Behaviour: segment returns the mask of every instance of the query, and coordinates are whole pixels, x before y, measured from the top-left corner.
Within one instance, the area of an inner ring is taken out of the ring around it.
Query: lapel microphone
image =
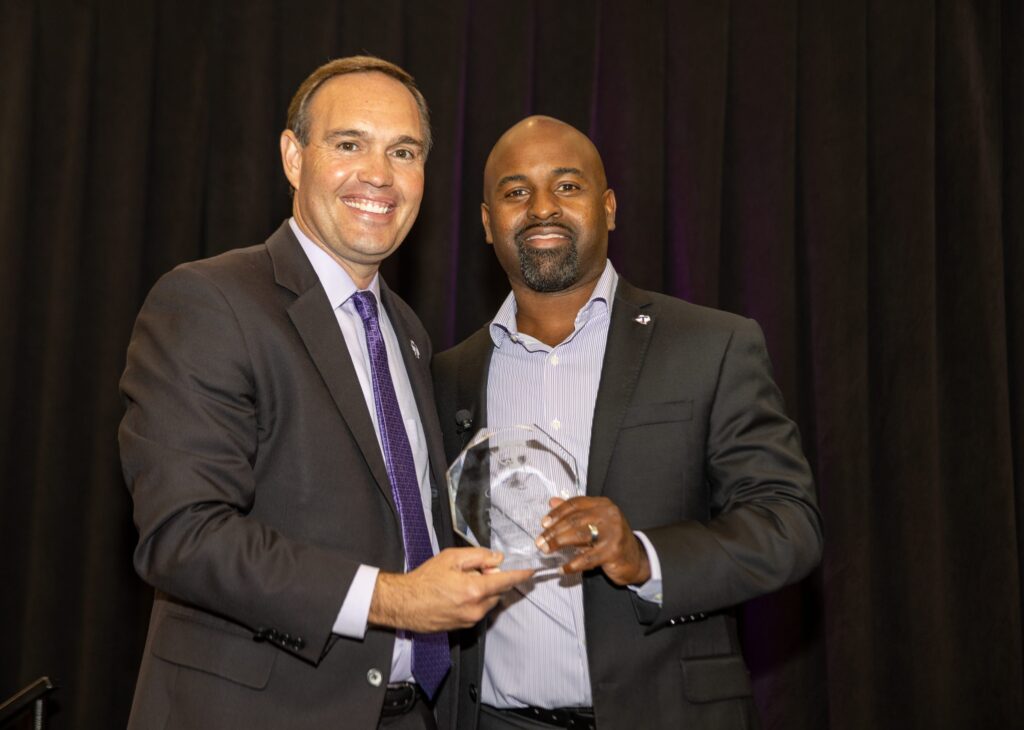
[[[472,428],[473,422],[472,413],[466,409],[460,409],[455,413],[456,431],[457,434],[463,434],[468,432]]]

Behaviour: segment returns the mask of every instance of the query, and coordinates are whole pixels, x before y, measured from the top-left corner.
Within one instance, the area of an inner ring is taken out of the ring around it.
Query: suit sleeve
[[[161,591],[263,633],[268,640],[312,662],[319,661],[330,638],[332,626],[359,563],[337,553],[292,539],[249,515],[257,495],[254,468],[258,446],[255,382],[244,333],[228,302],[215,285],[194,269],[178,268],[156,284],[139,314],[129,347],[126,368],[120,384],[126,411],[118,432],[124,475],[133,499],[133,516],[140,535],[133,562],[140,576]]]
[[[771,369],[761,329],[751,320],[743,320],[732,335],[724,354],[710,410],[705,460],[711,519],[706,523],[695,521],[645,530],[661,560],[663,575],[663,603],[654,624],[730,607],[803,578],[819,562],[822,548],[821,524],[810,469],[803,455],[796,426],[785,414],[781,395],[771,376]]]

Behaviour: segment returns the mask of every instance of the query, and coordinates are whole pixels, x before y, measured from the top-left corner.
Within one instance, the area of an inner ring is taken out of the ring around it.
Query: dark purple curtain
[[[0,293],[0,474],[0,700],[44,672],[62,684],[54,728],[111,728],[125,724],[152,594],[132,573],[130,504],[121,480],[115,436],[121,409],[116,388],[132,321],[148,287],[175,263],[259,242],[288,214],[290,203],[276,150],[287,101],[302,77],[328,58],[366,51],[397,61],[415,74],[432,107],[437,144],[428,164],[427,193],[418,224],[384,275],[417,309],[440,349],[487,321],[508,289],[479,225],[481,170],[488,150],[502,130],[530,112],[556,115],[592,135],[601,150],[620,205],[611,255],[619,271],[636,284],[754,317],[764,325],[776,372],[816,472],[828,541],[824,564],[810,580],[745,607],[742,631],[766,728],[1014,728],[1024,714],[1021,619],[1021,477],[1024,466],[1024,10],[1018,1],[656,0],[509,3],[432,0],[130,0],[14,0],[0,3]]]

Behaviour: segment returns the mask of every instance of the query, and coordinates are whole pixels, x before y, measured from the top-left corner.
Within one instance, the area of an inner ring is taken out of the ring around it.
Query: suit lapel
[[[371,418],[345,342],[339,331],[337,320],[316,274],[286,222],[267,242],[268,252],[273,260],[276,282],[298,296],[287,310],[315,366],[319,372],[363,456],[378,486],[397,520],[397,514],[386,469]]]
[[[454,411],[465,409],[471,413],[472,426],[465,439],[466,443],[478,429],[487,426],[487,396],[489,367],[494,348],[494,344],[488,325],[473,333],[466,342],[464,351],[458,365],[457,390],[457,399]]]
[[[587,494],[595,497],[602,494],[612,451],[625,413],[632,398],[650,341],[657,323],[656,314],[648,297],[620,277],[617,287],[594,412],[588,468]],[[647,316],[646,325],[637,319]]]

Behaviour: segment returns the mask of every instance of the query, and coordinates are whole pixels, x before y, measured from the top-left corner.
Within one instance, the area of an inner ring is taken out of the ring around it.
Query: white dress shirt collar
[[[618,276],[610,260],[606,260],[606,265],[594,288],[588,301],[580,310],[575,319],[575,330],[568,340],[597,313],[606,311],[610,313],[618,280]],[[527,337],[518,333],[517,320],[517,305],[514,292],[510,292],[495,315],[489,326],[490,335],[496,346],[500,348],[504,342],[510,339],[515,342]]]
[[[289,224],[299,243],[306,254],[326,292],[332,308],[336,309],[349,299],[359,289],[345,269],[341,266],[322,248],[308,237],[301,229],[294,218],[289,218]],[[367,290],[372,291],[380,303],[380,291],[379,274],[375,274]]]

